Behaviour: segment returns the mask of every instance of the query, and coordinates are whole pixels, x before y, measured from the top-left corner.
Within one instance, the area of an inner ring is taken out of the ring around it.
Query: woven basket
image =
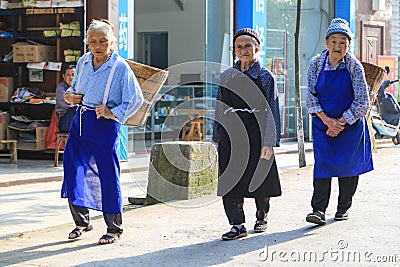
[[[378,91],[381,83],[384,80],[386,72],[383,68],[374,64],[365,62],[361,62],[363,66],[367,83],[370,87],[374,94],[377,94]]]
[[[132,116],[128,119],[124,125],[136,126],[140,126],[144,125],[146,121],[151,107],[153,102],[161,88],[165,82],[168,76],[168,71],[163,70],[146,65],[135,62],[134,61],[126,60],[126,61],[134,73],[141,87],[142,93],[144,97],[144,101],[142,105],[138,111]]]

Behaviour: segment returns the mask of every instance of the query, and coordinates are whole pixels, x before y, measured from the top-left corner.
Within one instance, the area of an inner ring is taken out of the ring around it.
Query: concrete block
[[[182,200],[191,199],[205,195],[215,193],[217,188],[218,175],[217,152],[213,144],[209,142],[191,142],[177,141],[175,142],[157,143],[153,145],[150,158],[146,201],[146,205],[176,200]]]

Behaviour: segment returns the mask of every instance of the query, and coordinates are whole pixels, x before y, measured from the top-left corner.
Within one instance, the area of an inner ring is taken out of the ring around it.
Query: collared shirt
[[[106,105],[121,123],[123,123],[140,108],[143,102],[143,96],[138,82],[133,72],[123,58],[122,58],[114,51],[110,59],[103,64],[95,71],[92,64],[93,54],[89,52],[86,54],[78,61],[74,77],[71,88],[68,89],[67,92],[75,92],[84,95],[82,102],[83,105],[93,108],[102,104],[105,89],[110,72],[114,64],[114,62],[118,60],[114,75],[111,84],[108,99]],[[81,75],[79,89],[77,83],[80,75]]]
[[[368,91],[368,86],[365,77],[364,70],[361,63],[351,54],[347,53],[343,59],[338,64],[334,69],[327,58],[324,70],[327,71],[332,71],[347,68],[349,71],[351,77],[354,94],[354,99],[350,107],[342,114],[348,124],[352,124],[360,118],[366,115],[370,105]],[[316,95],[316,86],[318,77],[323,68],[324,60],[328,55],[328,49],[322,53],[312,58],[309,65],[307,77],[308,81],[306,100],[309,114],[314,114],[318,112],[322,112],[323,110]]]
[[[263,146],[279,146],[280,142],[280,122],[279,103],[277,85],[275,77],[270,71],[260,65],[259,61],[255,61],[248,69],[241,73],[240,65],[240,61],[237,61],[233,67],[227,69],[221,74],[220,85],[218,89],[216,106],[215,111],[213,135],[212,139],[214,142],[218,142],[220,129],[221,125],[217,122],[222,120],[221,119],[224,113],[223,106],[218,102],[221,102],[222,94],[230,91],[223,88],[228,84],[228,82],[236,77],[236,76],[244,74],[254,79],[259,79],[263,89],[266,93],[268,105],[271,111],[272,117],[267,120],[267,124],[266,135],[263,141]]]

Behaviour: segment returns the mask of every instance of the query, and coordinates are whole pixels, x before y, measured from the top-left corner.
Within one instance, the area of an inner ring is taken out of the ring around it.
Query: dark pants
[[[85,227],[86,227],[90,224],[89,209],[87,208],[82,207],[73,205],[70,201],[70,199],[68,199],[68,201],[71,213],[76,226]],[[103,215],[105,222],[107,226],[107,233],[118,233],[120,234],[124,231],[121,227],[122,223],[122,213],[114,214],[103,213]]]
[[[313,184],[314,190],[311,203],[313,211],[318,211],[325,212],[328,206],[331,192],[331,178],[313,178]],[[351,177],[344,177],[338,178],[339,186],[339,192],[337,210],[341,212],[345,212],[351,207],[352,203],[352,198],[357,188],[359,176],[353,176]]]
[[[69,107],[69,108],[66,113],[62,116],[58,118],[58,128],[60,132],[69,132],[72,124],[72,122],[76,112],[76,107]]]
[[[245,223],[245,217],[243,207],[244,201],[244,197],[239,197],[235,198],[223,196],[225,197],[222,197],[223,201],[224,209],[230,224],[233,225],[239,225]],[[264,198],[254,197],[255,201],[257,210],[256,215],[257,220],[265,220],[270,207],[269,202],[269,198]]]

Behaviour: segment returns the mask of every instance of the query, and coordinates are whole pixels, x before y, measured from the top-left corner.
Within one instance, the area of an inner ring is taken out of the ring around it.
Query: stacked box
[[[23,7],[22,2],[22,0],[9,0],[8,3],[8,8],[11,9],[17,8],[21,8]]]
[[[11,77],[0,77],[0,102],[9,102],[14,90],[13,85],[13,78]]]
[[[52,46],[34,43],[26,42],[19,42],[14,44],[13,45],[13,62],[36,62],[51,61],[55,60],[56,56],[56,47]]]

